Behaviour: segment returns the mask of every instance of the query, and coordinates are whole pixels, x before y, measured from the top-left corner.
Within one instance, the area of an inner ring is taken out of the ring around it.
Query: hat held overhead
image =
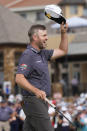
[[[50,19],[54,21],[59,24],[62,24],[63,21],[65,25],[66,22],[66,19],[64,18],[63,13],[60,7],[56,5],[49,5],[45,6],[45,15]]]

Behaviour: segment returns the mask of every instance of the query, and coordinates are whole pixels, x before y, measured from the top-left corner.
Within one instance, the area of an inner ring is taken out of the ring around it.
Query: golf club
[[[76,125],[67,118],[62,112],[58,110],[56,106],[47,98],[45,98],[45,101],[54,108],[56,112],[60,114],[68,121],[69,121],[69,123],[75,127],[76,131],[77,131],[77,129]]]

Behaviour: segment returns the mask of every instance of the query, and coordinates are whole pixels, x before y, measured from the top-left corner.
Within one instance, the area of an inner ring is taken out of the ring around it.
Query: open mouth
[[[46,41],[42,43],[42,45],[45,49],[47,46],[47,45]]]
[[[45,42],[42,43],[46,46],[47,46],[46,40]]]

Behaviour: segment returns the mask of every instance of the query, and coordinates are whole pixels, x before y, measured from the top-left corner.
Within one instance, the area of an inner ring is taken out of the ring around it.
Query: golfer
[[[61,41],[59,47],[59,48],[52,50],[46,50],[47,42],[48,39],[46,27],[43,25],[33,25],[29,30],[28,35],[30,39],[30,43],[28,44],[27,48],[23,53],[20,59],[16,76],[16,83],[23,89],[22,92],[24,102],[22,106],[26,117],[24,124],[24,131],[52,131],[54,130],[51,124],[50,119],[48,113],[48,105],[46,101],[45,102],[45,98],[50,96],[51,89],[50,84],[49,74],[48,69],[48,61],[53,59],[58,58],[66,54],[68,49],[68,41],[67,32],[68,26],[66,23],[65,26],[62,22],[60,29],[61,27]]]

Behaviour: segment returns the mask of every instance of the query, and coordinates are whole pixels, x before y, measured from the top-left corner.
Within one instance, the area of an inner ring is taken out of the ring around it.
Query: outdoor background
[[[48,33],[48,42],[47,40],[48,45],[47,49],[54,49],[58,47],[60,42],[60,32],[59,25],[57,24],[53,21],[48,19],[44,14],[44,9],[46,5],[54,4],[60,6],[63,12],[63,14],[66,19],[69,26],[68,31],[68,37],[69,47],[68,54],[65,56],[50,62],[48,64],[51,82],[51,96],[52,98],[56,91],[57,92],[61,94],[61,95],[66,101],[71,102],[74,100],[74,95],[76,99],[79,96],[83,97],[87,92],[87,0],[0,0],[0,94],[3,98],[7,98],[12,94],[14,95],[21,94],[21,89],[15,82],[15,77],[17,69],[18,62],[20,57],[22,53],[26,48],[28,43],[29,43],[29,39],[27,33],[32,24],[43,24],[47,27]],[[85,99],[86,101],[86,96]]]

